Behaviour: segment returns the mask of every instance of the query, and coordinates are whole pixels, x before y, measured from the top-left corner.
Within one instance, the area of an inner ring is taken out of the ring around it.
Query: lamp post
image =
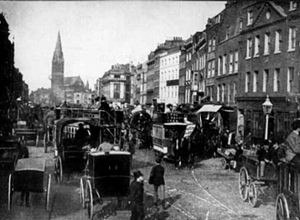
[[[268,134],[269,118],[270,113],[271,115],[273,105],[270,101],[268,94],[265,101],[262,105],[264,114],[266,115],[266,119],[265,134],[265,138],[263,139],[267,140],[268,138]]]

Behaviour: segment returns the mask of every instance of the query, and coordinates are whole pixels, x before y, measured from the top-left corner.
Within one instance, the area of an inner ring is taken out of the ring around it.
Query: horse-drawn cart
[[[16,166],[14,171],[9,175],[8,182],[8,210],[11,210],[13,198],[13,194],[16,192],[23,192],[28,193],[32,192],[37,193],[45,193],[45,202],[46,210],[49,210],[51,181],[51,174],[47,174],[45,171],[45,159],[35,158],[28,158],[26,159],[19,159]]]
[[[127,197],[129,192],[130,178],[131,159],[131,155],[129,152],[119,151],[111,151],[105,152],[101,151],[99,152],[89,153],[84,176],[80,180],[81,194],[82,204],[84,208],[87,208],[89,218],[93,217],[94,210],[94,206],[97,202],[100,203],[104,198],[108,198],[117,197],[119,201]]]
[[[243,201],[248,201],[253,207],[257,207],[259,204],[259,197],[261,190],[260,190],[262,186],[270,186],[276,184],[277,180],[277,176],[276,167],[273,163],[269,162],[265,164],[264,174],[265,175],[261,176],[260,168],[261,170],[260,162],[257,157],[255,151],[250,151],[244,150],[242,157],[242,161],[241,164],[243,164],[240,170],[239,177],[239,190],[241,197]]]

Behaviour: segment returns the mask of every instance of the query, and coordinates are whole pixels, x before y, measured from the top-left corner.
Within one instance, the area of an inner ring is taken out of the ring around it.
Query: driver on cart
[[[79,124],[79,129],[76,131],[75,138],[77,146],[81,148],[85,145],[86,145],[86,144],[89,139],[89,132],[84,127],[82,123]]]

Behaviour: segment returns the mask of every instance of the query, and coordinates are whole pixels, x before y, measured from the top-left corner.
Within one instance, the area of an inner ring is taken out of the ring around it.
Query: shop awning
[[[197,113],[206,112],[215,112],[219,111],[222,106],[223,105],[217,105],[209,104],[205,104],[207,105],[203,105],[197,112]]]

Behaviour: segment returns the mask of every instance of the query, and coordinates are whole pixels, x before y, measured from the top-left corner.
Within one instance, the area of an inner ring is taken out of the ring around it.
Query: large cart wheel
[[[253,206],[251,207],[257,207],[258,205],[258,186],[254,183],[252,182],[249,186],[248,197],[249,201],[248,199],[249,203]]]
[[[243,201],[247,201],[248,197],[248,193],[249,189],[248,187],[249,177],[247,169],[244,167],[243,166],[240,170],[239,177],[239,190],[241,197]]]
[[[275,220],[290,220],[290,213],[287,201],[285,196],[283,196],[285,195],[281,193],[277,196],[276,201],[276,213]]]
[[[82,205],[82,209],[83,207],[85,210],[86,206],[86,202],[87,198],[86,200],[87,194],[87,186],[86,181],[84,177],[81,177],[80,180],[80,197]]]
[[[88,218],[91,219],[93,215],[93,193],[91,184],[90,180],[87,180],[86,185],[87,183],[87,206]]]
[[[12,202],[12,192],[13,194],[12,189],[12,174],[9,174],[8,183],[8,208],[9,212],[11,210]]]
[[[46,193],[46,210],[49,211],[50,209],[50,196],[51,182],[51,174],[48,174],[48,179]]]
[[[58,183],[62,182],[63,174],[62,161],[60,156],[58,156],[55,162],[55,174],[56,180]]]

